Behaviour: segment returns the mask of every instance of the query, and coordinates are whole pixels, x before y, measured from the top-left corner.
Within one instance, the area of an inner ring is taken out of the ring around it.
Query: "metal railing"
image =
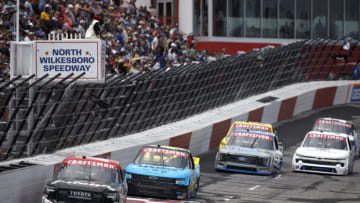
[[[112,75],[107,77],[105,84],[92,84],[76,83],[77,77],[70,80],[71,74],[56,83],[52,82],[60,75],[49,78],[39,78],[35,82],[29,83],[33,76],[23,78],[19,76],[8,81],[0,78],[0,155],[0,160],[4,160],[34,155],[42,153],[50,153],[64,148],[125,135],[144,130],[172,122],[254,95],[282,87],[293,83],[314,80],[324,80],[351,77],[352,69],[360,62],[360,46],[358,41],[350,41],[351,49],[343,50],[344,40],[308,40],[294,43],[287,46],[270,49],[254,51],[241,55],[230,56],[210,63],[181,66],[166,71],[162,70],[128,75]],[[5,118],[5,112],[8,112],[8,118]]]

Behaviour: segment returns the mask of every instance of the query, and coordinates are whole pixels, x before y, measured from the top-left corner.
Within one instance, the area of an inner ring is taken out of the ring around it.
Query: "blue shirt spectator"
[[[117,40],[118,40],[122,47],[124,46],[124,42],[122,34],[118,33],[117,32],[116,39]]]
[[[360,66],[356,66],[354,70],[353,71],[353,78],[354,80],[358,80],[360,75]]]
[[[166,60],[164,55],[160,55],[162,56],[158,57],[158,60],[160,64],[160,68],[165,68],[166,66]]]

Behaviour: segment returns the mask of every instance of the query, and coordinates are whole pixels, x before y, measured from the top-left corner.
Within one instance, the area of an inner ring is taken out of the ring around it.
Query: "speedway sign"
[[[353,87],[351,95],[351,102],[360,102],[360,84],[353,84]]]
[[[104,61],[103,57],[105,57],[103,50],[104,48],[101,40],[66,40],[62,41],[35,41],[35,72],[37,79],[47,74],[51,77],[61,73],[61,76],[57,79],[61,79],[72,73],[74,74],[72,78],[84,73],[86,74],[80,78],[80,80],[91,81],[104,81],[105,76]]]

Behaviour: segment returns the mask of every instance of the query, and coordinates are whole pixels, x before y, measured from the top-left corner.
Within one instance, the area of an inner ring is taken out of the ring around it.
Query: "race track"
[[[214,165],[215,151],[208,152],[200,155],[201,161],[201,178],[200,191],[197,198],[182,202],[257,202],[311,202],[320,203],[360,202],[360,160],[355,161],[354,173],[348,176],[340,176],[324,175],[305,173],[295,173],[291,171],[291,161],[293,153],[304,137],[305,133],[311,129],[316,118],[321,117],[332,117],[349,120],[353,120],[360,135],[360,105],[353,105],[340,106],[332,108],[299,115],[288,121],[282,123],[276,128],[280,139],[284,145],[284,162],[281,174],[276,176],[266,176],[221,172],[215,172]],[[170,200],[158,199],[150,199],[142,197],[129,197],[127,202],[179,202]]]

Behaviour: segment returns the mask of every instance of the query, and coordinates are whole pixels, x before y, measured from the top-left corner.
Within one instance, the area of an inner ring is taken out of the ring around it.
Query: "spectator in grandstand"
[[[5,60],[7,59],[4,60],[5,57],[1,57],[0,66],[0,78],[5,77],[9,77],[9,66],[8,61]]]
[[[190,65],[192,62],[190,58],[186,58],[185,61],[184,65]]]
[[[159,42],[158,35],[159,35],[156,29],[154,29],[153,35],[154,37],[151,44],[152,51],[154,55],[156,54],[156,50],[158,46]]]
[[[85,38],[88,39],[92,39],[101,38],[101,33],[103,29],[103,16],[102,16],[99,14],[93,14],[92,17],[93,18],[91,23],[85,34]]]
[[[198,58],[196,47],[196,43],[191,43],[190,47],[191,47],[187,52],[187,57],[191,59],[192,60],[197,60]]]
[[[4,69],[2,64],[1,66],[0,64],[0,77],[5,77],[6,74]]]
[[[352,79],[357,80],[360,78],[360,66],[358,65],[354,68],[352,76]]]
[[[169,50],[168,56],[168,60],[175,63],[177,62],[177,55],[176,50],[177,52],[177,47],[175,43],[171,43],[171,48]]]

